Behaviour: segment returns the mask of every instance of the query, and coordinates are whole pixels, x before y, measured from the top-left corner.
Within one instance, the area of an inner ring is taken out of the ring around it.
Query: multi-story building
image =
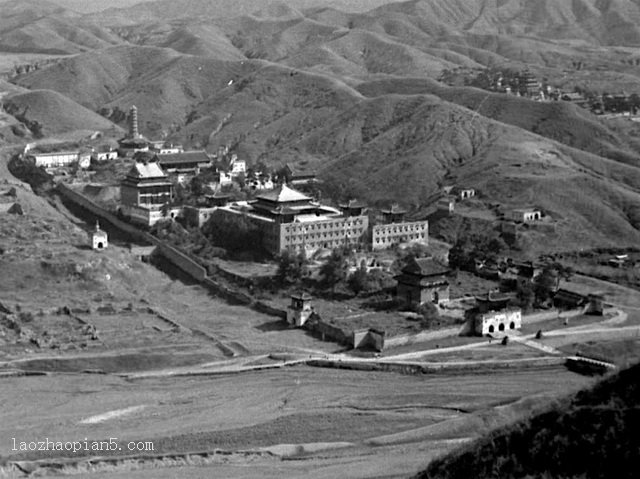
[[[284,251],[313,253],[320,249],[331,249],[342,246],[362,244],[365,240],[368,227],[368,217],[362,214],[353,216],[333,207],[321,204],[284,184],[272,191],[258,195],[255,201],[232,204],[218,209],[225,214],[243,215],[261,229],[263,236],[263,244],[266,250],[275,255]]]
[[[137,162],[133,166],[121,184],[121,206],[119,210],[133,221],[151,226],[166,216],[175,217],[177,212],[168,207],[174,197],[174,186],[156,162],[144,163]]]
[[[405,221],[405,215],[407,211],[396,204],[388,208],[381,211],[381,218],[382,224],[375,225],[372,229],[372,249],[377,250],[390,248],[396,245],[415,242],[428,245],[428,221],[417,221],[413,222]]]
[[[436,262],[432,257],[427,258],[412,258],[402,271],[400,275],[396,276],[397,283],[397,297],[408,304],[416,307],[428,302],[432,302],[436,304],[449,301],[449,282],[447,277],[450,272],[447,268]]]
[[[390,248],[396,245],[408,243],[418,243],[428,245],[428,221],[417,221],[415,222],[407,222],[386,224],[374,225],[372,233],[372,249],[377,250]]]

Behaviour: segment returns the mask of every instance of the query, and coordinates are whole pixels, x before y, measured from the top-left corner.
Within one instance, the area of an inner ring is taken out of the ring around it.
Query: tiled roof
[[[382,210],[382,213],[391,214],[403,214],[407,213],[407,210],[401,207],[400,205],[396,204],[392,204],[390,208]]]
[[[190,163],[196,162],[201,163],[206,163],[211,161],[210,159],[204,150],[199,151],[191,151],[179,153],[157,155],[158,162],[162,165],[167,164]]]
[[[165,174],[158,164],[154,162],[145,163],[141,163],[137,162],[133,166],[128,175],[139,178],[166,178]]]
[[[424,276],[445,275],[449,273],[449,269],[435,261],[431,256],[427,258],[413,258],[402,271],[403,273]]]
[[[264,200],[274,202],[282,203],[287,202],[306,201],[310,201],[311,198],[298,191],[291,188],[284,184],[269,192],[261,194],[256,197],[259,200]]]

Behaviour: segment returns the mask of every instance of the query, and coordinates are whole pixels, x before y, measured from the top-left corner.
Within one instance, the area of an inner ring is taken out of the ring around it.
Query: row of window
[[[307,238],[305,239],[310,240],[324,238],[332,238],[350,236],[360,236],[364,231],[330,231],[328,232],[318,233],[314,233],[287,235],[285,237],[285,241],[293,240],[297,239],[301,240]]]
[[[426,223],[411,223],[413,224],[376,226],[374,229],[374,234],[388,234],[395,233],[399,234],[403,233],[426,230],[428,226]]]
[[[378,244],[383,243],[381,244],[389,243],[414,241],[414,240],[425,239],[426,235],[424,234],[417,234],[413,235],[403,236],[388,237],[376,238],[374,243]]]
[[[364,225],[364,220],[356,220],[351,222],[332,222],[316,223],[312,223],[305,225],[288,226],[284,229],[287,233],[291,232],[292,227],[295,232],[320,230],[336,229],[351,228]]]

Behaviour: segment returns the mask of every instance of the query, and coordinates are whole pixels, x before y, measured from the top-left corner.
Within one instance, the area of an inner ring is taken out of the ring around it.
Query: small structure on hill
[[[436,262],[432,257],[426,258],[412,258],[399,275],[394,278],[398,281],[397,290],[397,298],[405,301],[410,305],[416,307],[428,302],[438,304],[449,300],[450,286],[447,277],[450,271],[445,267]]]
[[[599,315],[604,315],[604,304],[605,298],[604,294],[600,293],[592,293],[588,295],[588,303],[586,309],[586,314]]]
[[[108,247],[108,235],[104,230],[100,229],[99,223],[97,220],[96,223],[95,230],[90,233],[90,238],[93,250],[102,250]]]
[[[483,336],[520,329],[522,325],[522,311],[518,308],[513,309],[504,309],[500,311],[491,311],[477,314],[475,318],[474,327],[475,332]]]
[[[518,209],[514,209],[507,212],[506,217],[511,220],[517,222],[521,222],[526,223],[538,221],[543,217],[541,211],[531,208],[520,208]]]
[[[311,303],[312,297],[306,293],[298,293],[291,296],[291,303],[287,310],[287,323],[297,327],[303,327],[305,324],[314,313],[314,311]]]
[[[456,195],[459,200],[463,200],[472,198],[476,196],[476,192],[475,189],[471,188],[454,188],[453,191]]]
[[[585,306],[588,302],[588,298],[578,293],[565,289],[558,289],[553,298],[553,304],[556,308],[569,310],[572,309],[577,309]]]
[[[448,214],[453,213],[455,209],[455,200],[451,197],[443,197],[438,200],[436,205],[439,212],[445,212]]]

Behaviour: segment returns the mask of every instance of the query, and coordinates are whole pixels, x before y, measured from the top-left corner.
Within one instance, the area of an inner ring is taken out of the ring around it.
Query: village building
[[[408,211],[396,203],[393,203],[389,208],[383,209],[380,212],[381,216],[380,217],[381,222],[385,224],[400,223],[404,223],[405,216]]]
[[[450,214],[454,212],[455,208],[455,200],[450,197],[443,197],[438,200],[436,204],[437,210],[442,213]]]
[[[248,186],[253,190],[270,190],[274,188],[275,184],[270,176],[258,176],[247,181]]]
[[[505,333],[516,330],[521,329],[522,325],[522,311],[518,308],[512,309],[505,309],[498,311],[491,311],[483,313],[478,313],[475,319],[475,333],[483,336],[488,335],[492,335],[498,333]]]
[[[280,185],[276,190],[259,194],[254,201],[231,204],[219,209],[222,214],[233,215],[243,215],[260,228],[263,238],[263,247],[273,255],[277,255],[284,251],[312,254],[321,249],[331,249],[342,246],[357,246],[363,244],[368,228],[368,219],[367,215],[353,216],[346,216],[338,209],[316,202],[308,196],[285,185]]]
[[[84,152],[80,152],[78,156],[78,167],[83,169],[87,169],[90,167],[91,163],[91,152],[86,151]]]
[[[177,182],[182,183],[191,177],[198,175],[202,169],[210,168],[214,165],[211,159],[204,150],[177,153],[161,154],[157,154],[153,156],[153,161],[156,161],[164,171],[177,177]]]
[[[241,175],[246,175],[247,169],[246,161],[238,159],[237,155],[233,154],[230,159],[227,171],[233,178],[237,177]]]
[[[96,221],[95,229],[90,233],[90,239],[93,250],[102,250],[108,247],[108,236],[106,232],[100,228],[98,221]]]
[[[105,148],[97,151],[93,151],[91,157],[93,160],[101,162],[114,160],[118,158],[118,154],[117,150],[109,149]]]
[[[311,302],[312,298],[308,293],[296,293],[291,296],[291,302],[287,310],[287,323],[293,326],[299,327],[303,327],[310,317],[315,313]]]
[[[317,182],[317,176],[314,170],[306,170],[299,167],[296,167],[289,163],[287,163],[284,168],[284,173],[288,183],[292,186],[298,186],[298,187],[315,183]]]
[[[163,219],[176,217],[179,213],[179,209],[169,207],[174,195],[174,186],[157,163],[153,162],[144,163],[136,162],[131,169],[121,184],[121,205],[118,211],[126,216],[130,217],[132,221],[150,226]]]
[[[429,302],[437,304],[449,301],[449,290],[450,286],[447,276],[450,271],[445,267],[436,262],[431,256],[427,258],[412,258],[407,265],[402,269],[401,274],[395,277],[397,283],[397,295],[398,299],[404,301],[409,305],[416,307]]]
[[[78,162],[80,154],[80,151],[59,151],[57,152],[46,152],[48,153],[31,152],[27,155],[27,159],[32,161],[36,167],[52,168],[69,166]]]
[[[469,188],[457,187],[452,190],[453,195],[454,193],[458,199],[462,201],[463,200],[472,198],[476,196],[476,190],[472,188]]]
[[[538,210],[530,208],[522,208],[518,209],[514,209],[507,212],[505,216],[512,221],[517,222],[528,223],[538,221],[542,218],[542,213]]]
[[[174,154],[178,154],[184,152],[183,146],[179,144],[173,144],[164,140],[160,140],[158,141],[153,141],[149,142],[150,150],[154,153],[160,155]]]

